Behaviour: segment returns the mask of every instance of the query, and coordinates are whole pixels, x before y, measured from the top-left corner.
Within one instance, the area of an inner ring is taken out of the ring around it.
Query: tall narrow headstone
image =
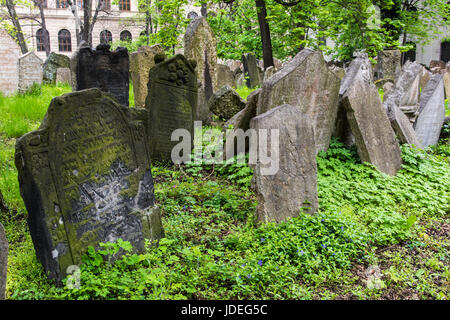
[[[197,17],[192,20],[186,30],[184,38],[184,54],[187,59],[196,61],[197,65],[196,70],[197,79],[201,82],[201,88],[198,90],[203,93],[203,97],[198,99],[199,117],[196,116],[196,120],[201,120],[205,122],[209,121],[209,115],[208,102],[214,92],[218,89],[217,80],[217,63],[216,40],[214,33],[208,24],[205,17]]]
[[[282,105],[251,119],[250,128],[255,129],[258,136],[258,149],[259,157],[254,168],[254,174],[252,184],[258,200],[258,205],[256,211],[257,219],[262,222],[267,222],[271,221],[280,222],[299,215],[301,209],[308,213],[315,213],[318,208],[317,179],[316,150],[314,140],[314,131],[312,123],[307,115],[301,113],[296,106]],[[261,152],[265,155],[270,154],[271,159],[278,162],[278,168],[272,161],[272,165],[265,164],[261,159]],[[261,143],[261,138],[267,138],[267,144]],[[268,150],[262,151],[266,145]],[[273,133],[276,129],[278,136]]]
[[[88,246],[98,247],[100,242],[113,242],[119,239],[130,242],[137,252],[144,250],[144,239],[157,240],[163,235],[159,211],[155,203],[150,157],[146,132],[146,112],[142,109],[129,109],[117,103],[111,96],[96,89],[90,89],[63,95],[53,99],[44,120],[39,129],[23,136],[16,143],[15,163],[18,169],[20,190],[28,212],[28,223],[37,256],[50,278],[61,280],[66,274],[69,267],[80,263],[82,255],[86,253]]]
[[[256,58],[256,56],[252,53],[247,53],[242,55],[242,60],[246,82],[247,87],[252,88],[259,86],[262,82],[261,76]]]
[[[357,79],[346,91],[343,97],[342,101],[352,133],[354,135],[358,153],[361,161],[371,163],[380,171],[390,175],[395,175],[397,171],[401,168],[402,161],[400,148],[385,110],[382,104],[376,87],[372,82],[361,79]]]
[[[149,140],[152,159],[165,160],[170,161],[172,148],[180,142],[171,140],[172,132],[177,129],[185,129],[189,131],[193,140],[194,121],[197,110],[197,80],[194,61],[188,61],[183,55],[179,54],[167,60],[160,60],[161,56],[156,55],[155,60],[156,64],[151,70],[149,75],[148,90],[148,95],[146,101],[146,106],[149,116]]]
[[[135,106],[141,107],[145,107],[145,101],[147,97],[148,83],[150,69],[156,64],[154,58],[156,54],[163,54],[164,52],[163,48],[159,45],[150,46],[144,46],[140,47],[137,51],[130,54],[130,71],[133,84],[134,98]]]
[[[19,92],[25,92],[31,87],[35,84],[40,85],[42,84],[43,74],[43,61],[33,52],[28,52],[20,57],[18,61],[19,79]]]
[[[7,275],[8,249],[8,244],[4,228],[2,224],[0,222],[0,300],[4,300],[5,298],[6,285]]]
[[[105,44],[101,44],[94,50],[88,47],[81,47],[78,54],[77,71],[77,91],[90,88],[97,88],[104,92],[110,93],[121,104],[125,106],[129,106],[129,62],[128,49],[121,47],[117,48],[114,52],[109,51],[111,45]]]
[[[394,82],[396,80],[396,76],[400,73],[401,69],[401,54],[400,50],[384,50],[379,52],[378,56],[377,67],[376,66],[377,72],[377,79],[383,79],[390,80]]]
[[[71,84],[72,82],[71,76],[71,72],[70,68],[59,68],[57,69],[56,78],[56,83]]]
[[[56,52],[51,52],[44,63],[43,68],[43,82],[46,83],[51,84],[55,84],[56,78],[56,73],[58,68],[70,68],[70,58],[64,55],[55,53]]]
[[[445,119],[444,91],[443,78],[442,74],[434,74],[428,82],[421,94],[420,106],[417,118],[414,124],[415,131],[424,148],[438,143],[441,129]]]
[[[329,70],[321,52],[308,49],[304,49],[298,54],[284,67],[263,83],[258,104],[257,114],[261,114],[273,108],[283,104],[290,104],[298,107],[301,112],[308,115],[312,123],[315,130],[315,142],[317,152],[321,150],[327,151],[334,127],[338,109],[339,90],[340,80],[334,73]]]

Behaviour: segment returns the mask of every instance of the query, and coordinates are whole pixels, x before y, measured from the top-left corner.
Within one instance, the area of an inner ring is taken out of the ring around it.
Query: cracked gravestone
[[[130,71],[133,84],[134,98],[135,102],[135,106],[141,107],[145,107],[145,102],[148,92],[148,82],[150,69],[156,64],[154,58],[156,54],[160,54],[164,53],[163,48],[159,45],[150,46],[141,46],[137,51],[130,54]]]
[[[67,273],[68,267],[79,264],[89,246],[98,247],[100,242],[113,242],[119,239],[130,242],[136,251],[143,251],[145,239],[156,240],[164,236],[159,211],[155,203],[150,157],[146,132],[146,111],[142,109],[129,109],[117,103],[111,96],[96,89],[88,89],[54,98],[39,129],[22,136],[16,143],[15,163],[19,174],[20,191],[28,212],[28,223],[37,256],[49,277],[60,281]]]
[[[18,60],[19,82],[18,88],[19,92],[25,92],[35,84],[40,85],[42,84],[43,74],[43,61],[33,52],[28,52],[20,57]]]
[[[250,127],[255,130],[259,140],[267,134],[267,144],[258,142],[259,155],[268,153],[263,151],[266,144],[272,160],[278,161],[278,168],[274,165],[270,166],[259,156],[256,164],[252,165],[254,172],[252,186],[255,191],[258,201],[256,212],[257,218],[260,222],[268,222],[272,221],[279,222],[298,216],[301,210],[307,213],[315,213],[318,208],[317,179],[316,150],[314,140],[314,132],[312,123],[307,115],[301,113],[297,107],[289,105],[281,105],[251,119]],[[278,140],[274,134],[271,130],[278,130]]]
[[[70,58],[64,55],[60,54],[56,54],[55,52],[51,52],[49,56],[44,63],[43,68],[43,82],[46,83],[51,84],[55,84],[56,78],[56,73],[58,68],[66,68],[70,67]]]
[[[283,104],[290,104],[298,107],[301,113],[307,114],[312,122],[315,132],[315,139],[316,151],[326,151],[329,145],[335,122],[337,116],[340,80],[333,72],[329,70],[321,52],[308,49],[304,49],[298,54],[286,65],[263,83],[258,103],[257,114],[261,114],[273,108]]]
[[[94,50],[88,47],[81,47],[77,56],[76,75],[76,91],[91,88],[97,88],[104,92],[109,93],[121,104],[125,106],[129,106],[129,64],[128,49],[119,47],[113,52],[110,51],[110,45],[106,44],[101,44]]]
[[[221,119],[226,121],[230,119],[240,111],[245,108],[246,103],[239,95],[234,89],[228,86],[224,86],[217,92],[212,96],[209,102],[209,110],[216,115]]]
[[[8,249],[8,243],[3,225],[0,222],[0,300],[4,300],[5,298],[6,285],[7,275]]]
[[[441,129],[445,119],[444,89],[443,80],[443,76],[440,74],[434,74],[428,82],[421,94],[420,105],[417,118],[414,124],[414,129],[424,148],[438,143]]]
[[[195,61],[187,60],[183,55],[179,54],[165,61],[163,56],[157,55],[155,58],[156,65],[150,71],[148,87],[148,95],[146,101],[146,107],[149,117],[149,147],[151,151],[152,159],[165,160],[170,161],[172,148],[180,142],[171,140],[172,132],[177,129],[187,129],[191,134],[191,146],[193,139],[194,121],[197,110],[198,86],[195,68]]]
[[[401,168],[402,161],[400,148],[385,110],[382,104],[376,87],[372,82],[361,79],[356,79],[352,85],[347,89],[342,99],[342,101],[352,133],[354,136],[358,154],[362,162],[370,162],[380,171],[390,175],[395,175],[397,171]]]

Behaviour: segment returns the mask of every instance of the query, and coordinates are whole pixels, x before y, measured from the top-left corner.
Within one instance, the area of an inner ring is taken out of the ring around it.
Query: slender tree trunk
[[[41,20],[41,27],[44,32],[43,41],[44,39],[44,46],[47,58],[50,54],[50,44],[49,33],[46,27],[46,21],[44,11],[44,2],[41,0],[42,1],[38,1],[37,4],[39,9]]]
[[[11,36],[15,39],[19,46],[21,50],[22,54],[24,54],[28,52],[28,50],[19,20],[15,10],[15,5],[12,0],[6,0],[5,2],[9,15],[9,17],[15,29],[15,34]]]
[[[262,45],[264,65],[264,69],[274,65],[273,58],[272,46],[269,25],[266,20],[267,14],[265,2],[264,0],[255,0],[260,30]]]
[[[82,38],[91,48],[92,46],[92,32],[91,28],[92,10],[92,0],[84,0],[84,19],[82,33]]]

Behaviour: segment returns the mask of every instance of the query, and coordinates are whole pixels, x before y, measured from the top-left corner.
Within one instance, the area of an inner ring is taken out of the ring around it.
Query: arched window
[[[100,34],[100,43],[103,44],[111,43],[112,41],[112,34],[111,32],[107,30],[103,30]]]
[[[119,0],[119,10],[124,11],[129,11],[131,10],[130,5],[130,0]]]
[[[72,51],[71,38],[71,34],[68,30],[64,29],[63,29],[59,31],[58,35],[58,39],[59,51],[62,52],[70,52]]]
[[[36,41],[37,51],[45,51],[45,41],[44,35],[45,37],[44,29],[39,29],[36,33]],[[49,34],[47,30],[46,32],[49,43],[49,50],[50,48],[50,43]]]
[[[120,33],[120,40],[123,41],[131,42],[132,40],[132,36],[130,32],[126,30],[125,30]]]
[[[56,0],[56,8],[68,8],[69,6],[68,2],[66,1],[68,0]]]
[[[440,60],[441,60],[447,63],[448,62],[450,61],[450,41],[445,41],[441,43]]]

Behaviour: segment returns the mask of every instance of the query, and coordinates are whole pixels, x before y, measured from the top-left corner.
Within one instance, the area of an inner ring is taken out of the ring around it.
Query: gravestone
[[[272,75],[276,73],[276,70],[274,66],[269,66],[264,72],[263,82],[269,79]]]
[[[419,64],[415,62],[411,62],[408,60],[404,65],[402,71],[395,84],[394,89],[384,95],[384,104],[387,109],[392,108],[389,106],[393,105],[397,106],[402,112],[406,114],[412,122],[416,118],[419,107],[420,84],[423,70],[423,67]]]
[[[393,129],[400,142],[404,144],[408,144],[416,146],[418,148],[422,148],[422,145],[417,136],[415,132],[412,124],[408,118],[395,104],[392,104],[387,107],[387,113]]]
[[[43,68],[43,82],[49,84],[55,84],[56,78],[56,73],[58,68],[70,68],[70,58],[64,55],[55,53],[56,52],[51,52],[50,54],[44,63]]]
[[[194,119],[197,112],[197,80],[195,68],[195,61],[188,61],[183,55],[179,54],[165,61],[157,60],[161,56],[156,56],[156,64],[151,70],[149,75],[148,94],[146,101],[146,107],[149,117],[149,140],[152,159],[171,161],[171,149],[180,142],[172,142],[171,139],[172,132],[177,129],[185,129],[189,131],[193,142]]]
[[[310,118],[315,129],[315,143],[317,151],[328,149],[331,136],[334,127],[338,109],[340,79],[334,73],[329,70],[321,52],[308,49],[304,49],[293,59],[279,71],[263,83],[257,110],[257,114],[261,114],[277,106],[284,104],[290,104],[298,107],[301,112],[307,114]]]
[[[57,85],[59,83],[72,84],[71,73],[71,72],[70,68],[58,68],[57,70],[56,77],[56,81]]]
[[[401,54],[400,50],[384,50],[378,53],[376,71],[377,69],[377,79],[384,79],[394,81],[395,83],[396,77],[400,72],[401,70]]]
[[[253,166],[254,174],[252,184],[258,200],[258,205],[256,211],[257,219],[261,222],[267,222],[271,221],[280,222],[299,215],[301,209],[308,213],[315,213],[318,208],[317,179],[316,150],[314,140],[314,129],[308,116],[299,111],[298,107],[287,105],[282,105],[251,119],[250,127],[256,130],[258,136],[267,133],[261,130],[267,130],[268,134],[272,129],[279,130],[279,152],[272,152],[271,157],[278,157],[279,167],[276,173],[266,172],[267,166],[262,163],[261,158]],[[267,139],[268,150],[272,150],[272,145],[276,145],[277,141],[272,132]],[[261,151],[262,145],[258,143],[258,147]]]
[[[446,71],[448,72],[444,73],[443,78],[444,83],[445,95],[446,99],[450,99],[450,71]]]
[[[144,107],[147,96],[149,74],[150,70],[155,64],[154,58],[156,54],[163,54],[164,52],[163,48],[159,45],[150,46],[141,46],[137,52],[130,53],[130,70],[133,86],[135,106],[140,107]]]
[[[110,52],[110,44],[101,44],[94,50],[88,47],[81,47],[78,56],[76,77],[77,85],[77,91],[90,88],[99,88],[101,91],[109,93],[121,104],[125,106],[129,106],[129,64],[128,49],[119,46],[114,52]]]
[[[230,119],[240,111],[245,108],[246,103],[234,89],[228,86],[224,86],[217,92],[212,96],[208,104],[209,106],[209,110],[216,115],[221,119],[226,121]]]
[[[235,129],[249,130],[250,126],[250,119],[256,116],[256,112],[259,96],[261,90],[260,88],[252,92],[251,92],[247,98],[246,107],[240,111],[231,118],[231,119],[227,121],[224,127],[227,128],[231,126]]]
[[[2,224],[0,222],[0,300],[4,300],[5,298],[6,285],[7,275],[8,249],[8,244],[4,228]]]
[[[208,107],[208,102],[214,92],[218,89],[217,78],[217,63],[216,40],[214,33],[208,24],[205,17],[197,17],[192,20],[186,30],[184,38],[184,54],[187,59],[196,61],[197,64],[196,71],[197,78],[202,84],[199,90],[203,95],[202,99],[198,99],[198,106],[200,118],[196,117],[196,120],[201,120],[204,122],[208,122],[210,117]]]
[[[390,175],[395,175],[397,171],[401,168],[402,161],[400,148],[385,110],[382,104],[376,87],[372,82],[361,79],[357,79],[346,91],[342,99],[342,102],[345,109],[349,125],[354,136],[358,154],[362,162],[370,162],[380,171]]]
[[[236,87],[236,85],[233,73],[230,68],[226,65],[222,64],[217,64],[217,88],[221,88],[225,86],[234,87]]]
[[[440,74],[434,74],[428,82],[421,94],[420,105],[417,118],[414,124],[415,131],[424,148],[438,143],[441,130],[445,117],[444,93],[443,76]]]
[[[28,212],[28,223],[37,256],[50,278],[60,280],[66,275],[68,266],[78,265],[89,246],[98,247],[99,242],[113,242],[119,239],[130,242],[136,251],[142,251],[144,247],[144,239],[156,240],[163,236],[159,210],[155,203],[149,151],[146,133],[146,111],[142,109],[129,109],[117,103],[111,96],[95,88],[62,95],[53,99],[44,120],[39,129],[23,136],[16,143],[15,163],[19,174],[20,191]]]
[[[246,83],[247,87],[251,88],[255,88],[255,87],[260,85],[262,81],[256,57],[253,53],[246,53],[242,55],[242,61]]]
[[[19,92],[25,92],[35,84],[40,85],[42,84],[43,74],[43,61],[33,52],[28,52],[20,57],[18,60],[19,80],[19,84],[18,88]]]

